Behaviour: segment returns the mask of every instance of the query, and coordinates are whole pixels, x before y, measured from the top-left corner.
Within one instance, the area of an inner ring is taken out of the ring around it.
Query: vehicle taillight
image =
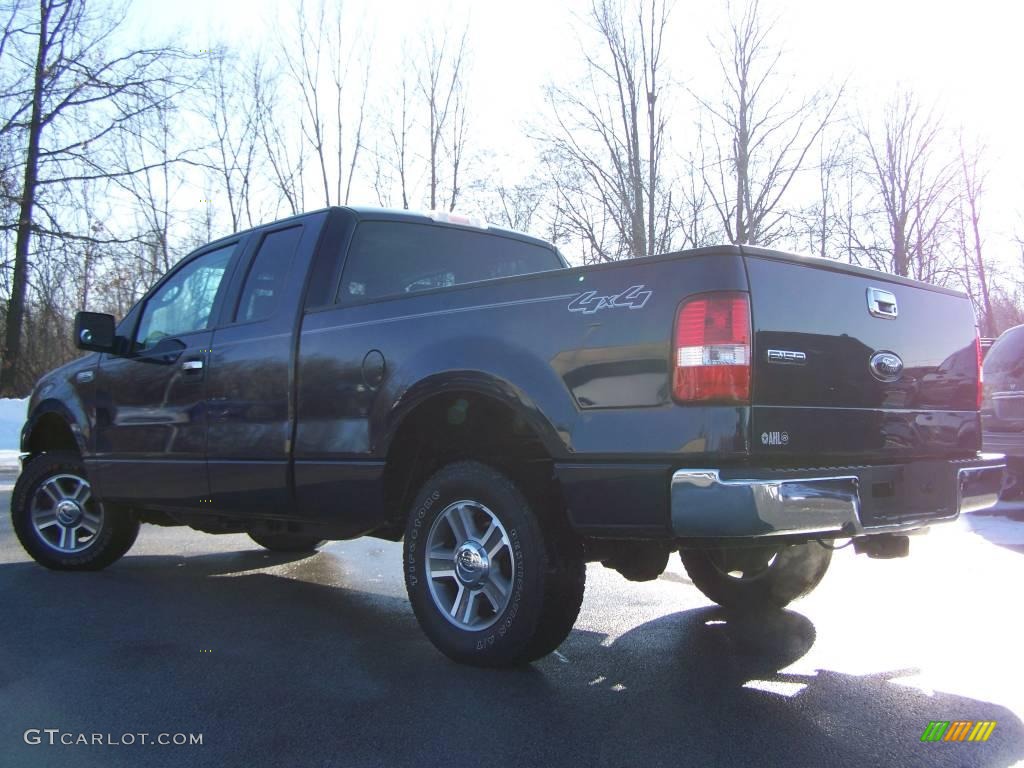
[[[976,395],[976,407],[979,411],[982,405],[983,397],[983,359],[980,336],[976,335],[975,345],[976,347],[977,369],[978,373]]]
[[[673,396],[677,401],[686,402],[707,401],[730,402],[750,402],[750,311],[748,294],[735,292],[718,292],[699,295],[687,301],[680,307],[676,321],[673,384]]]

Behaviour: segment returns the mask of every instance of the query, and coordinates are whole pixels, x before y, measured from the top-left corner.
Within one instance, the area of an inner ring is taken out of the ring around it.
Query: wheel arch
[[[491,465],[524,484],[533,495],[561,494],[553,470],[558,440],[550,423],[535,409],[528,406],[508,383],[467,375],[454,384],[450,376],[444,377],[444,386],[431,386],[429,381],[422,382],[405,397],[388,434],[384,480],[385,505],[396,538],[404,527],[405,514],[418,489],[431,474],[445,464],[460,460],[470,459]]]
[[[41,402],[35,409],[24,425],[21,436],[21,452],[33,455],[48,451],[65,450],[75,451],[82,457],[86,452],[86,441],[78,422],[68,407],[60,401],[51,399]]]
[[[437,399],[449,396],[467,396],[500,407],[527,425],[541,442],[549,456],[555,457],[564,453],[565,440],[544,414],[540,408],[521,388],[498,376],[478,371],[449,371],[429,375],[407,389],[392,408],[381,440],[384,454],[390,453],[394,442],[407,427],[409,418],[422,411],[423,407],[436,403]]]

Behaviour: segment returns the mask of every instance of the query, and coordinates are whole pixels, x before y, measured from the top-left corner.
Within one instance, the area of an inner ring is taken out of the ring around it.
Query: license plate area
[[[865,527],[896,524],[908,520],[927,518],[939,519],[954,516],[956,512],[957,496],[956,473],[947,461],[919,461],[905,465],[874,467],[862,474],[860,479],[861,521]]]

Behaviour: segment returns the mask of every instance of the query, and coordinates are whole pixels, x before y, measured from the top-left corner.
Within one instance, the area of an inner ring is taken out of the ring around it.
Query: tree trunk
[[[0,370],[0,392],[5,396],[16,396],[20,352],[25,299],[28,279],[28,258],[38,174],[38,167],[42,126],[42,99],[46,75],[46,60],[49,44],[49,33],[48,26],[50,7],[45,0],[40,1],[40,28],[34,76],[32,110],[30,119],[23,185],[16,238],[14,273],[6,318],[5,341],[3,353],[3,364]]]
[[[905,277],[908,276],[908,265],[906,236],[904,228],[898,221],[894,234],[893,267],[895,274]]]
[[[993,316],[988,281],[982,251],[979,228],[979,218],[974,201],[971,200],[971,214],[975,249],[975,254],[985,316],[983,327],[984,332],[990,337],[996,335],[993,320]]]
[[[436,200],[437,186],[437,145],[435,108],[434,98],[436,96],[432,87],[431,95],[429,128],[430,132],[430,203],[429,210],[437,210]]]

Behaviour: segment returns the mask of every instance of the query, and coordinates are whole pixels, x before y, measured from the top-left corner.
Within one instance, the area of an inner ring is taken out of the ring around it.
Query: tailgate
[[[978,362],[974,313],[966,296],[869,271],[825,261],[746,255],[750,285],[753,331],[752,370],[752,454],[786,459],[823,457],[882,461],[910,457],[963,456],[981,448],[977,401]]]

